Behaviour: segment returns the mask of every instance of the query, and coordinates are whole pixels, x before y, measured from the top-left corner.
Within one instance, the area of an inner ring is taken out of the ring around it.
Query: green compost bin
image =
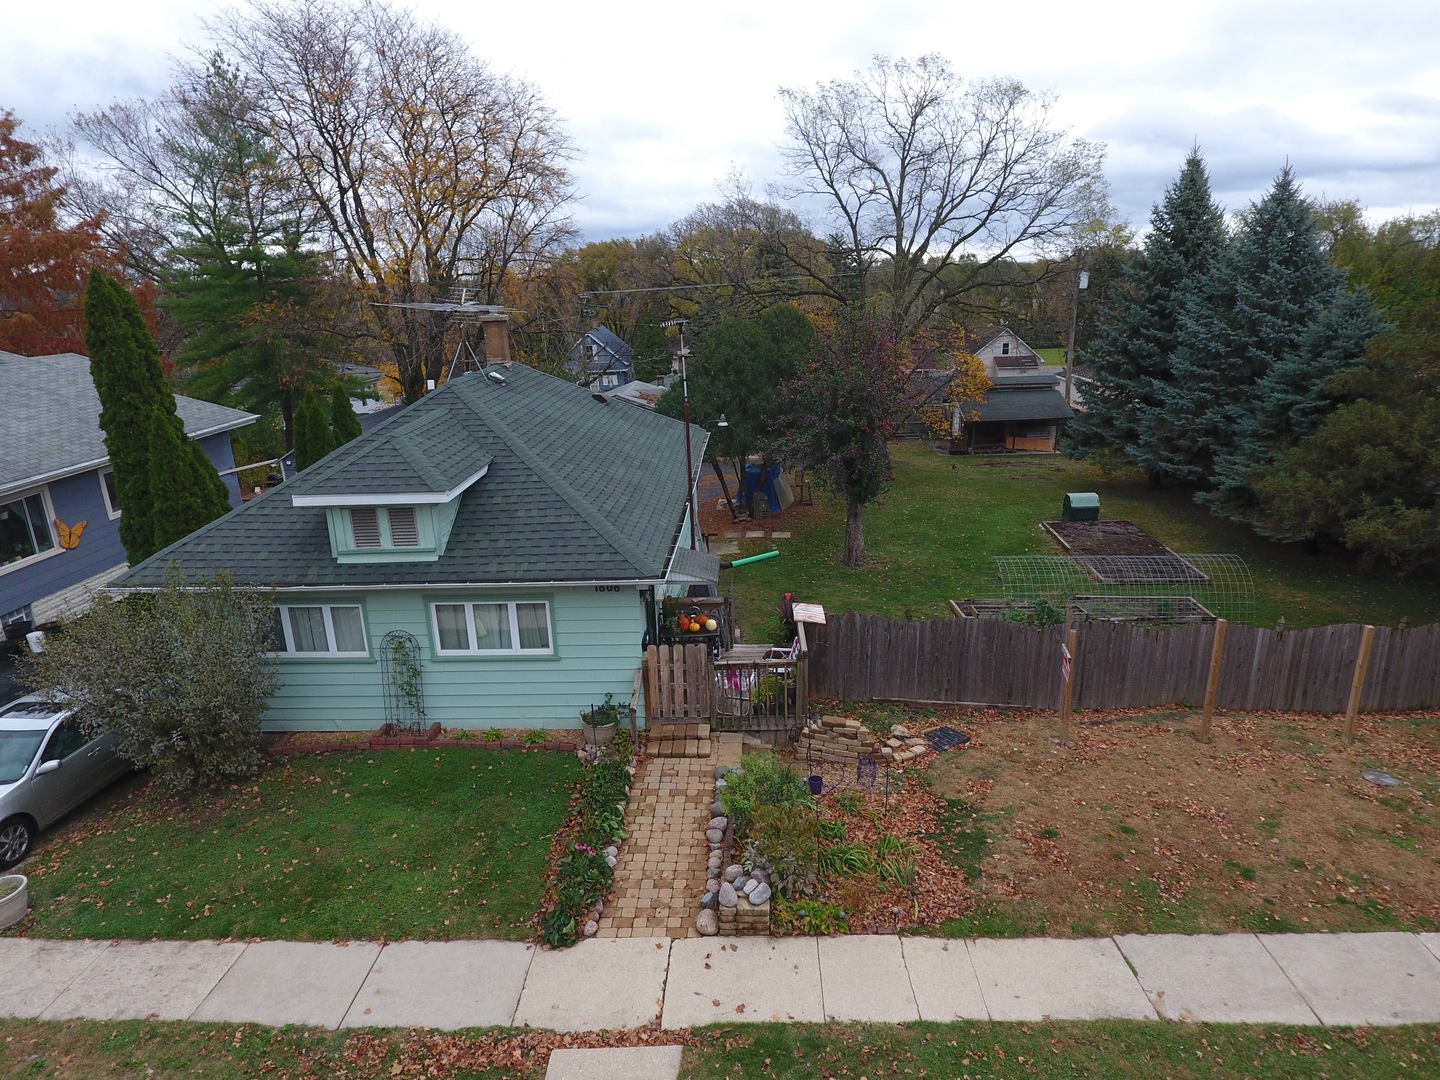
[[[1098,521],[1100,516],[1100,505],[1098,493],[1067,493],[1064,497],[1062,509],[1061,520],[1068,521]]]

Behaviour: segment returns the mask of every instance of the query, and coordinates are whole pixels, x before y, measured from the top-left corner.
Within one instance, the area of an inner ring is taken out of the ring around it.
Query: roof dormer
[[[486,474],[493,458],[471,444],[456,445],[444,410],[416,423],[397,426],[393,434],[365,441],[352,455],[341,449],[313,467],[319,475],[307,492],[292,496],[292,506],[325,508],[333,557],[342,562],[435,561],[444,553],[462,494]]]

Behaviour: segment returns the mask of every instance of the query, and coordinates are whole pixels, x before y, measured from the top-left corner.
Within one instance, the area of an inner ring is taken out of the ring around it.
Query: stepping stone
[[[552,1050],[544,1080],[676,1080],[681,1064],[682,1046],[649,1046],[639,1047],[585,1049],[573,1048]]]

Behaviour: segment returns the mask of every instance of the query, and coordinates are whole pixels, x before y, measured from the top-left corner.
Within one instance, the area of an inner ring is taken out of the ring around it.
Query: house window
[[[42,489],[0,504],[0,567],[8,567],[55,550],[56,546],[50,522],[52,514],[46,492]]]
[[[118,518],[121,513],[114,471],[113,469],[103,469],[100,473],[102,492],[108,516],[112,520]]]
[[[438,654],[444,655],[510,653],[515,654],[549,654],[553,653],[548,604],[544,602],[510,602],[437,603],[432,606]]]
[[[272,629],[272,646],[275,652],[304,656],[368,657],[368,650],[361,609],[358,605],[283,605],[275,608]]]
[[[1001,348],[1001,355],[1009,355],[1011,351],[1011,347],[1009,342],[1003,342]]]

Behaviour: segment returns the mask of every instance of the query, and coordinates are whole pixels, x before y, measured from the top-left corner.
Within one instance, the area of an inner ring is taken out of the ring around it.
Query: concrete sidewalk
[[[665,1029],[739,1021],[1045,1020],[1111,1018],[1345,1026],[1440,1022],[1440,934],[1375,933],[1294,935],[1136,936],[1094,939],[971,940],[884,936],[820,938],[593,939],[559,953],[520,943],[485,941],[370,943],[60,941],[0,938],[0,1015],[44,1018],[156,1018],[341,1027],[427,1026],[442,1029],[520,1025],[571,1031],[634,1027],[660,1020]]]

